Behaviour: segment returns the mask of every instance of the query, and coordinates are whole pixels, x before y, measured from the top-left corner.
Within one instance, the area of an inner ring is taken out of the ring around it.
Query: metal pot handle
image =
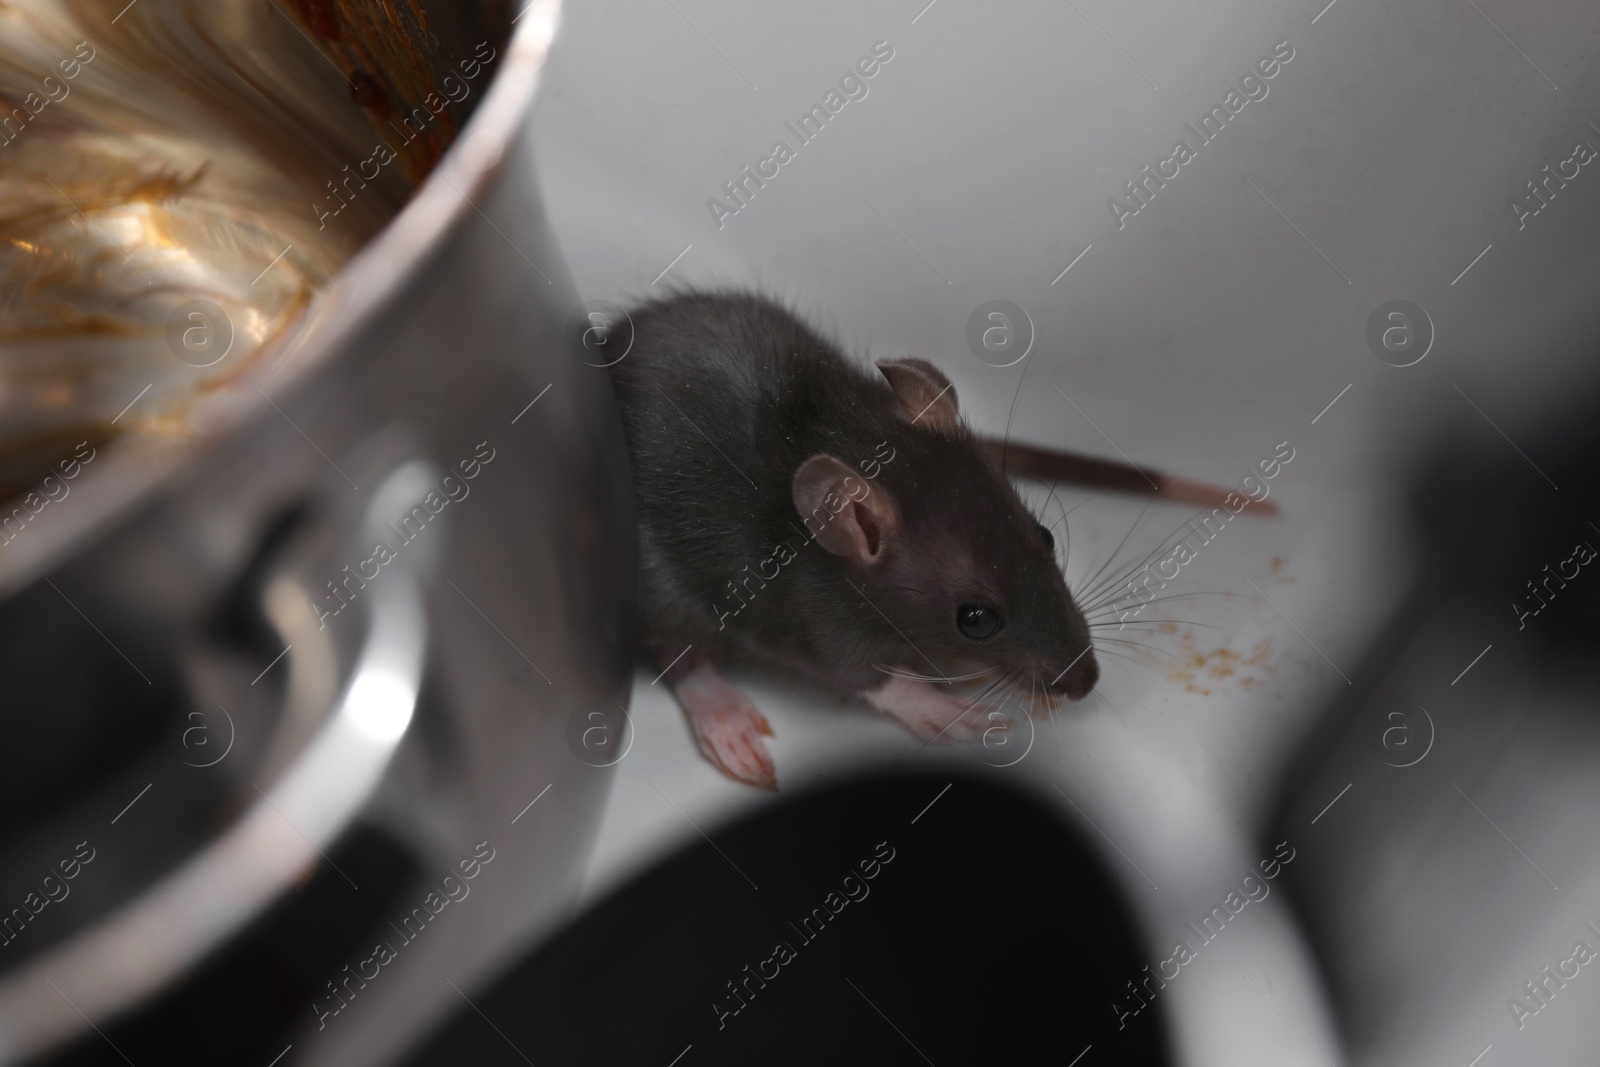
[[[279,776],[224,834],[133,900],[77,936],[48,950],[0,982],[0,1066],[28,1060],[160,991],[255,918],[316,863],[372,795],[414,715],[427,650],[426,579],[442,554],[447,532],[442,530],[383,568],[382,581],[372,584],[367,604],[367,629],[346,682],[320,727]],[[440,475],[431,464],[415,459],[395,465],[372,491],[358,522],[357,543],[372,544],[386,521],[401,516]],[[267,585],[278,597],[299,595],[310,618],[311,595],[300,581],[280,576]],[[304,709],[285,708],[286,716]]]

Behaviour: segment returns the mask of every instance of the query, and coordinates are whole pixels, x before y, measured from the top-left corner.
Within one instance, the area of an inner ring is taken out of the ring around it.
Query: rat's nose
[[[1071,701],[1081,700],[1092,691],[1099,678],[1099,669],[1092,646],[1086,646],[1076,659],[1057,679],[1051,686],[1052,690],[1059,690]]]

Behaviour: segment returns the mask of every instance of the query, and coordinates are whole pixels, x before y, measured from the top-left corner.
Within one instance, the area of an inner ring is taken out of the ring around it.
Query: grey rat
[[[1222,491],[1112,463],[980,439],[963,423],[951,382],[932,363],[916,358],[878,360],[873,376],[778,303],[752,294],[691,292],[652,301],[631,312],[632,345],[610,368],[633,464],[640,552],[641,641],[685,711],[701,752],[730,778],[775,789],[775,769],[763,739],[772,729],[750,700],[722,677],[720,664],[736,659],[790,672],[840,697],[860,697],[923,738],[972,739],[988,728],[981,701],[960,699],[946,683],[965,679],[985,682],[987,698],[1015,694],[1033,707],[1086,697],[1099,677],[1089,627],[1056,562],[1051,534],[1031,513],[1001,468],[1022,476],[1055,478],[1214,502]]]

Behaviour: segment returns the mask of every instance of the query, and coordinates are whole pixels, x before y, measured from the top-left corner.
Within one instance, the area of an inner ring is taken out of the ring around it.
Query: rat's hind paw
[[[771,791],[777,790],[774,763],[762,738],[774,736],[771,726],[745,695],[726,681],[710,663],[701,662],[674,684],[674,693],[687,715],[701,753],[731,779]]]
[[[864,698],[875,707],[894,717],[920,740],[946,742],[972,741],[981,738],[995,723],[988,718],[986,706],[959,700],[946,692],[922,681],[892,677],[881,688],[863,693]]]

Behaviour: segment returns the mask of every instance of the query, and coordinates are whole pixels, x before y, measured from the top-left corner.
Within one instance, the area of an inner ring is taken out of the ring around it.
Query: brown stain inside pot
[[[46,0],[23,7],[0,5],[0,368],[0,501],[28,492],[83,441],[98,449],[124,435],[186,436],[193,405],[286,342],[308,308],[346,261],[396,214],[443,154],[491,79],[508,24],[505,4],[424,4],[416,0],[313,0],[268,4],[231,0],[185,0],[128,7],[116,0]],[[209,363],[207,340],[231,346]]]

